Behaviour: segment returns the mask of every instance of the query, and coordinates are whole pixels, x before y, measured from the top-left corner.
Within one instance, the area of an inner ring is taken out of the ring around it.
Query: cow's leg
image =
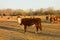
[[[39,26],[38,26],[40,30],[41,31],[42,31],[42,27],[40,23]]]
[[[39,27],[40,31],[42,31],[42,27],[40,25]]]
[[[38,26],[36,26],[36,30],[38,33]]]
[[[24,32],[26,32],[26,30],[27,26],[25,24],[24,26]]]
[[[36,26],[36,30],[35,33],[38,33],[38,25],[34,25]]]

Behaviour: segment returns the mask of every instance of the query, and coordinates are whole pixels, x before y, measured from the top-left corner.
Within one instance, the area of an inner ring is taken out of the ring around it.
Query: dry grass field
[[[53,23],[45,23],[45,22],[42,22],[42,28],[43,30],[41,32],[39,31],[37,34],[35,33],[35,27],[33,26],[33,27],[29,27],[27,28],[27,32],[26,33],[24,33],[24,30],[23,27],[25,27],[23,25],[20,25],[17,23],[17,17],[16,16],[11,18],[11,19],[7,19],[7,17],[10,17],[10,16],[6,16],[2,18],[0,17],[0,40],[60,40],[60,24],[59,23],[53,24]],[[45,19],[45,16],[40,16],[41,19],[44,20]],[[37,16],[37,17],[39,17]],[[22,18],[23,18],[23,17]],[[19,25],[19,26],[18,25]]]

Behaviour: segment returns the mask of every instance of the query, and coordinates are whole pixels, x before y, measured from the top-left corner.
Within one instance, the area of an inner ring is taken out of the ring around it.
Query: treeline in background
[[[45,9],[43,8],[41,8],[36,10],[30,9],[26,10],[20,9],[9,9],[11,8],[4,9],[0,9],[0,16],[19,16],[17,15],[24,16],[29,16],[33,15],[34,16],[47,15],[60,15],[60,10],[55,10],[54,8],[50,7],[49,7]]]

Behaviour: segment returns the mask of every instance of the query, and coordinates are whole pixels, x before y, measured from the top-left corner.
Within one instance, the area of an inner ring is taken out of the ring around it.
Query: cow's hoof
[[[24,31],[23,33],[25,34],[27,32]]]
[[[36,34],[39,32],[35,31]]]

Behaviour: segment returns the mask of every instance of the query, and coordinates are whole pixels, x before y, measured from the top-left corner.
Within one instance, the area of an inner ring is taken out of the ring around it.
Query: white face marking
[[[19,24],[21,24],[21,18],[19,18],[17,19]]]

